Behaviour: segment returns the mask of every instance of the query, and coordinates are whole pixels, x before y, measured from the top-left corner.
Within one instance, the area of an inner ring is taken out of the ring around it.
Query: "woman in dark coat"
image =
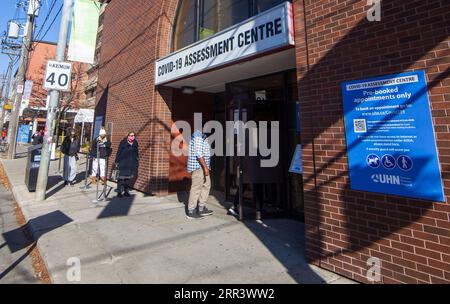
[[[118,179],[117,188],[118,197],[126,196],[130,196],[128,190],[130,187],[129,182],[135,175],[138,167],[139,159],[138,143],[135,137],[135,132],[130,132],[120,143],[118,149],[115,160],[116,167],[119,171],[119,175]]]

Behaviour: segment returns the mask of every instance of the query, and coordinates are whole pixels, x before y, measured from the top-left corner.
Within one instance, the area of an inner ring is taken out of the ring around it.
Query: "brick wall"
[[[431,105],[446,196],[450,195],[450,150],[449,115],[450,89],[449,72],[450,64],[449,37],[450,3],[445,0],[382,0],[382,22],[370,23],[366,20],[367,0],[294,0],[294,13],[296,36],[296,52],[302,135],[307,255],[312,263],[365,283],[368,257],[379,257],[382,262],[382,283],[429,283],[450,282],[450,205],[350,190],[349,185],[340,85],[342,81],[420,69],[426,70]],[[140,144],[141,162],[135,188],[164,195],[168,190],[170,133],[174,92],[170,89],[154,89],[154,60],[169,52],[171,32],[177,1],[118,0],[110,3],[106,9],[102,42],[97,99],[107,99],[106,122],[113,122],[113,149],[130,129],[137,133]]]
[[[42,86],[46,67],[47,60],[55,59],[56,53],[56,44],[51,43],[40,42],[42,43],[33,43],[33,48],[30,54],[26,77],[27,80],[33,80],[33,87],[32,92],[30,98],[29,107],[45,107],[46,102],[46,98],[48,93]]]
[[[417,70],[426,70],[428,89],[446,198],[450,196],[450,82],[449,78],[450,70],[450,2],[445,0],[418,0],[414,1],[382,0],[382,22],[368,22],[366,18],[367,0],[300,0],[294,2],[297,68],[301,113],[307,253],[309,260],[322,267],[362,282],[367,282],[366,273],[369,268],[366,264],[368,257],[376,257],[382,260],[382,283],[450,283],[450,205],[385,195],[349,190],[349,182],[340,85],[343,81],[387,74]]]
[[[214,94],[201,92],[196,92],[193,94],[184,94],[178,89],[173,90],[173,102],[172,117],[173,121],[184,121],[188,122],[190,126],[194,126],[194,113],[202,113],[202,117],[203,121],[208,121],[214,118],[213,110],[214,98]],[[188,173],[186,169],[187,165],[187,156],[176,156],[170,153],[169,187],[169,192],[186,191],[190,189],[191,179],[190,173]],[[171,140],[182,134],[175,127],[173,132],[171,134]]]
[[[155,1],[138,0],[136,1],[112,1],[106,8],[103,22],[102,47],[100,53],[99,78],[96,95],[97,100],[107,100],[106,123],[113,122],[113,157],[120,141],[130,131],[136,131],[140,146],[140,155],[141,159],[137,179],[133,187],[142,191],[163,194],[167,193],[168,185],[169,160],[168,147],[170,146],[171,106],[172,89],[165,89],[157,90],[154,86],[154,60],[169,52],[171,28],[175,13],[176,1]]]

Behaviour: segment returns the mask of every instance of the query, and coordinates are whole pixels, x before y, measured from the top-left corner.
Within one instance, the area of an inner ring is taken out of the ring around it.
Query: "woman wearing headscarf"
[[[138,167],[139,159],[138,143],[134,132],[129,132],[126,138],[121,141],[119,145],[115,160],[116,167],[119,171],[119,175],[117,185],[117,197],[130,196],[128,189],[130,188],[129,182],[135,175]]]

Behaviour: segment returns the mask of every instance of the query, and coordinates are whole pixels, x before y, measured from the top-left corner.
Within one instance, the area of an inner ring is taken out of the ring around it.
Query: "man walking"
[[[64,181],[64,185],[69,185],[73,186],[77,171],[77,167],[78,153],[80,149],[80,141],[76,135],[74,129],[70,129],[69,136],[65,138],[61,146],[61,151],[64,155],[64,170],[63,175]]]
[[[209,194],[211,185],[210,176],[210,146],[204,134],[201,131],[197,130],[192,134],[192,137],[189,146],[187,170],[192,176],[192,183],[189,197],[187,219],[199,219],[205,216],[211,215],[214,212],[206,208],[206,204]]]
[[[110,151],[111,143],[107,138],[105,129],[101,129],[97,138],[93,142],[91,153],[92,158],[93,156],[92,171],[91,176],[92,184],[96,184],[97,180],[96,178],[98,173],[99,173],[102,185],[104,185],[105,181],[105,172],[106,158],[110,157],[111,149]]]

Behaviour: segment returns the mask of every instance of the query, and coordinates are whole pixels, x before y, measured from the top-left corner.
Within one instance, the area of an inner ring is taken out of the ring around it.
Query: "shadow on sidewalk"
[[[26,253],[25,253],[7,268],[0,273],[0,280],[15,268],[24,260],[29,256],[35,247],[39,238],[43,235],[49,232],[65,225],[73,221],[70,217],[58,210],[38,217],[31,220],[26,224],[18,228],[2,234],[5,241],[4,243],[0,245],[0,249],[8,245],[11,254],[29,247]],[[25,234],[27,230],[32,232],[31,238]]]
[[[3,237],[6,243],[0,245],[0,249],[1,248],[8,245],[10,252],[13,253],[23,249],[27,247],[38,240],[42,235],[65,225],[73,221],[73,220],[62,212],[58,210],[32,219],[26,224],[16,229],[3,233]],[[24,233],[27,229],[31,230],[32,236],[32,240],[26,237]]]
[[[66,187],[64,184],[63,179],[60,175],[53,175],[48,177],[48,179],[47,190],[51,190],[46,194],[46,199],[50,198],[51,197]],[[76,175],[75,180],[75,185],[76,185],[84,181],[85,177],[85,172],[80,172]]]
[[[305,250],[304,225],[298,221],[287,219],[271,219],[262,221],[244,220],[243,224],[250,230],[271,253],[286,269],[288,274],[298,283],[305,284],[326,284],[327,281],[312,270],[306,259]]]
[[[20,257],[13,263],[0,273],[0,280],[1,280],[9,273],[17,267],[23,261],[29,256],[36,246],[36,243],[33,243],[31,247]]]
[[[127,216],[129,213],[132,204],[135,199],[136,195],[132,195],[129,197],[124,197],[122,198],[114,197],[109,201],[107,205],[100,214],[97,218],[98,219],[113,217],[123,216]]]
[[[240,222],[252,233],[256,236],[259,240],[285,268],[292,279],[298,283],[307,284],[322,284],[328,282],[320,276],[311,268],[306,259],[305,250],[305,237],[304,224],[298,221],[286,218],[280,218],[270,219],[266,218],[262,221],[255,221],[256,216],[255,209],[245,204],[243,205],[244,213],[244,221]],[[231,202],[226,202],[224,194],[216,191],[212,191],[209,196],[214,198],[218,204],[226,210],[233,205]],[[185,204],[186,208],[189,195],[189,191],[181,191],[177,193],[178,202]]]

